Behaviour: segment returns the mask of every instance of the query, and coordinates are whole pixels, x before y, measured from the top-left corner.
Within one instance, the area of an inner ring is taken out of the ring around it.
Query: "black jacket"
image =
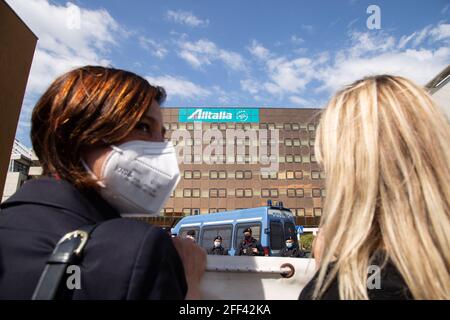
[[[263,248],[255,238],[251,237],[251,239],[247,241],[245,239],[241,242],[238,255],[257,256],[263,256],[264,254]],[[255,254],[252,249],[255,248],[259,251]]]
[[[99,224],[92,234],[84,251],[84,256],[80,265],[81,273],[81,289],[70,290],[69,297],[73,299],[183,299],[188,291],[182,263],[170,237],[160,228],[133,219],[123,218],[95,192],[82,193],[67,182],[46,177],[36,180],[28,181],[10,198],[0,205],[0,299],[30,299],[47,260],[60,238],[65,234],[87,224]]]
[[[399,271],[389,259],[385,264],[384,261],[384,257],[380,254],[375,254],[371,263],[372,265],[376,265],[380,267],[380,288],[372,287],[367,289],[369,300],[406,300],[413,299],[412,295]],[[339,283],[337,277],[331,281],[330,285],[321,298],[323,300],[339,300]],[[319,272],[316,272],[313,278],[306,285],[300,294],[299,299],[302,300],[312,300]],[[328,273],[331,269],[331,265],[327,271]]]
[[[305,255],[303,251],[298,248],[298,246],[296,246],[289,249],[286,247],[285,247],[281,250],[280,251],[279,256],[282,257],[304,257]]]
[[[228,250],[225,250],[225,248],[221,246],[219,247],[213,247],[209,249],[208,250],[208,255],[228,255]]]

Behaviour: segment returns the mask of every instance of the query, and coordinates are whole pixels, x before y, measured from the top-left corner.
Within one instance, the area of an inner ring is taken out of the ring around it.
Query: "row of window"
[[[270,129],[268,130],[276,129],[289,131],[293,130],[294,131],[302,130],[312,132],[316,131],[316,125],[313,123],[305,124],[307,123],[241,123],[236,123],[231,122],[227,123],[202,123],[201,129],[207,128],[223,130],[230,129]],[[195,130],[195,123],[164,123],[166,130],[175,130],[180,129]]]
[[[208,145],[212,145],[225,146],[227,143],[231,145],[243,146],[274,145],[281,143],[282,141],[278,141],[274,139],[249,139],[251,138],[241,139],[242,138],[232,140],[223,138],[217,139],[182,139],[181,140],[175,139],[171,140],[174,145],[185,146],[199,146],[203,144]],[[309,139],[287,138],[283,140],[286,147],[296,147],[305,146],[312,147],[315,143],[315,139],[311,138]]]
[[[191,163],[200,163],[204,162],[209,163],[230,164],[239,163],[237,164],[250,163],[257,163],[260,161],[263,163],[272,163],[276,162],[281,163],[316,163],[317,161],[315,155],[300,155],[290,154],[277,156],[275,155],[268,156],[264,155],[260,156],[262,157],[246,155],[227,156],[221,155],[203,156],[200,154],[184,154],[183,157],[184,163],[188,164]]]
[[[215,180],[219,179],[223,180],[233,178],[239,180],[250,180],[253,178],[253,174],[251,170],[239,170],[232,172],[221,170],[217,171],[212,169],[209,173],[209,179]],[[303,179],[303,171],[270,172],[264,171],[260,175],[262,180],[266,180],[268,179],[272,180],[283,179]],[[190,180],[191,179],[201,179],[203,173],[199,170],[185,170],[183,173],[184,179]],[[315,180],[324,179],[326,174],[322,171],[310,171],[310,179]]]
[[[200,208],[184,208],[179,212],[175,212],[178,214],[180,213],[184,215],[195,215],[209,213],[214,213],[227,211],[227,208],[212,208],[204,209],[200,210]],[[322,208],[317,208],[317,207],[312,210],[305,210],[305,208],[295,208],[291,209],[292,213],[297,216],[322,216]],[[161,214],[172,215],[175,213],[174,208],[165,208],[161,210]],[[244,208],[240,208],[235,210],[244,209]]]
[[[278,188],[265,188],[261,189],[259,193],[254,192],[254,189],[248,188],[237,188],[234,193],[236,198],[252,198],[255,194],[255,196],[259,195],[263,198],[277,198],[281,195]],[[203,193],[203,197],[216,198],[225,198],[231,193],[225,188],[213,188],[208,190]],[[182,191],[182,197],[187,198],[200,198],[202,195],[201,188],[184,188]],[[287,197],[292,198],[304,197],[305,193],[303,188],[287,188],[286,193]],[[325,197],[326,193],[325,189],[313,188],[312,191],[312,197],[315,198]],[[180,196],[180,191],[182,190],[177,190],[172,196]]]

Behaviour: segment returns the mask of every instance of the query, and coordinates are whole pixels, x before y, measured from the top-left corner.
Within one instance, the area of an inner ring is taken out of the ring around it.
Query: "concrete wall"
[[[20,113],[33,56],[37,40],[37,38],[25,24],[3,0],[0,0],[0,104],[0,112],[2,120],[2,124],[0,127],[0,190],[4,190],[4,185],[12,148]]]

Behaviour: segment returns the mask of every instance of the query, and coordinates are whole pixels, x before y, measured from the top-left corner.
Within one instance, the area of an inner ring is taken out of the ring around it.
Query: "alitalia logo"
[[[209,111],[205,111],[202,109],[196,109],[188,118],[188,120],[232,120],[233,118],[233,114],[229,112],[223,111],[215,112]]]
[[[178,113],[179,117],[179,122],[239,122],[243,123],[248,122],[259,122],[259,109],[255,108],[214,108],[199,107],[195,108],[180,108]]]

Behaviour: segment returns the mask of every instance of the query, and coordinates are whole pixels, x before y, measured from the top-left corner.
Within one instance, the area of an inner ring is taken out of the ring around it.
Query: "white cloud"
[[[178,54],[181,58],[188,62],[192,67],[199,69],[205,66],[210,65],[215,61],[221,61],[228,67],[234,70],[245,70],[245,63],[241,55],[235,52],[226,50],[219,48],[214,42],[204,39],[202,39],[195,42],[185,41],[179,41],[180,52]]]
[[[177,77],[169,75],[155,77],[147,76],[146,79],[152,84],[161,86],[165,88],[167,92],[168,96],[168,101],[170,101],[172,97],[178,97],[182,98],[195,99],[207,97],[211,95],[211,91],[189,81],[181,77]]]
[[[288,55],[277,55],[272,51],[270,58],[265,59],[265,77],[250,77],[240,82],[241,89],[255,96],[269,97],[281,101],[287,97],[288,101],[302,106],[322,102],[328,94],[332,94],[346,85],[366,76],[381,74],[390,74],[404,76],[420,84],[424,85],[450,64],[450,24],[443,23],[433,26],[428,26],[411,34],[397,38],[384,31],[376,32],[349,32],[349,43],[340,50],[332,53],[324,52],[317,54],[307,54],[307,52],[292,52]]]
[[[251,44],[248,48],[249,51],[252,55],[261,60],[265,60],[269,58],[271,52],[262,45],[255,40],[253,40]]]
[[[241,86],[242,90],[243,90],[250,93],[251,94],[255,94],[259,92],[260,88],[259,83],[253,79],[245,79],[240,81]]]
[[[323,84],[318,90],[319,92],[325,90],[331,93],[352,82],[365,76],[380,74],[388,74],[404,76],[422,85],[428,82],[450,63],[450,48],[445,42],[450,37],[448,24],[442,24],[433,28],[428,26],[407,36],[400,37],[398,44],[394,37],[382,33],[374,35],[369,33],[352,35],[352,46],[341,50],[335,56],[334,63],[321,66],[317,71],[316,79]]]
[[[59,75],[76,67],[88,64],[106,65],[111,62],[107,57],[110,48],[118,44],[117,38],[128,35],[110,15],[105,9],[91,10],[77,7],[70,3],[65,6],[51,4],[46,0],[17,0],[9,1],[11,6],[39,38],[32,65],[27,88],[27,92],[42,93],[51,82]],[[80,19],[75,16],[78,10]],[[76,21],[80,21],[77,27]]]
[[[290,40],[292,41],[290,42],[296,45],[301,44],[305,41],[304,39],[295,35],[292,35]]]
[[[10,6],[38,37],[38,41],[31,68],[17,133],[22,136],[28,136],[24,132],[29,130],[31,110],[35,101],[44,91],[56,77],[72,69],[85,65],[109,65],[111,62],[108,57],[109,50],[119,44],[119,39],[130,35],[126,32],[105,9],[92,10],[79,7],[69,2],[64,6],[51,3],[46,0],[7,0]]]
[[[303,106],[308,105],[309,102],[306,100],[298,96],[293,96],[289,97],[290,102],[291,102],[299,106]]]
[[[168,51],[163,45],[158,43],[155,41],[144,36],[140,36],[139,38],[139,42],[140,46],[148,51],[154,56],[162,59],[163,58],[167,55]]]
[[[206,26],[209,24],[209,20],[202,20],[200,19],[190,12],[179,10],[175,11],[171,10],[168,10],[166,15],[167,19],[168,19],[177,23],[194,27]]]

